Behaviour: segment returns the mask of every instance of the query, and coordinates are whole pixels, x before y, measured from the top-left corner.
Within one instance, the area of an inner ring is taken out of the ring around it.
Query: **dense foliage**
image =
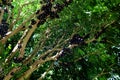
[[[120,19],[120,0],[32,0],[0,0],[0,80],[42,80],[40,79],[47,80],[115,80],[120,80]]]

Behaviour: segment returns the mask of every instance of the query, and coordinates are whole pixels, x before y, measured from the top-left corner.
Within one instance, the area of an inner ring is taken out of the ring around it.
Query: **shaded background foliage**
[[[25,49],[24,59],[25,59],[35,50],[36,46],[39,42],[40,40],[40,43],[44,42],[44,45],[41,47],[39,49],[35,54],[35,56],[31,59],[33,60],[26,65],[23,65],[22,61],[16,63],[14,59],[20,54],[20,51],[16,52],[15,57],[10,60],[9,64],[5,65],[3,64],[7,64],[5,62],[6,58],[10,55],[15,46],[20,39],[23,34],[25,30],[21,30],[20,32],[9,38],[5,44],[4,45],[0,44],[0,50],[1,52],[0,57],[0,61],[1,65],[0,66],[2,70],[0,70],[1,78],[8,74],[13,68],[21,66],[21,70],[12,74],[13,76],[10,80],[15,80],[22,76],[25,71],[29,70],[30,66],[31,65],[43,54],[48,50],[52,50],[57,44],[61,39],[60,45],[59,43],[58,47],[65,52],[63,54],[59,59],[53,61],[49,61],[44,64],[43,64],[37,69],[33,72],[29,78],[29,80],[35,80],[39,78],[46,71],[47,73],[43,80],[105,80],[113,78],[119,80],[120,78],[120,24],[120,1],[118,0],[73,0],[71,4],[70,4],[66,7],[60,12],[58,13],[59,17],[59,18],[52,19],[48,17],[44,24],[40,25],[34,32],[30,38]],[[32,18],[36,19],[36,17],[35,16],[31,18],[30,19],[31,14],[33,14],[43,6],[43,5],[42,3],[41,5],[39,0],[35,0],[31,2],[31,0],[18,0],[20,1],[13,0],[11,4],[15,7],[14,8],[9,10],[11,12],[12,18],[7,19],[7,23],[9,23],[9,30],[7,31],[13,31],[19,27],[24,21],[28,19],[28,21],[23,25],[21,26],[24,26],[29,29],[31,22],[30,22]],[[74,35],[74,34],[78,34],[82,37],[86,36],[84,39],[85,44],[81,44],[69,50],[65,49],[70,45],[70,41]],[[54,4],[63,4],[65,0],[54,0],[56,1],[52,3]],[[9,14],[4,14],[4,19],[6,19],[8,15]],[[55,54],[60,51],[54,51],[52,55],[55,55]],[[13,25],[11,28],[11,24],[15,21],[16,21]],[[47,55],[43,58],[46,58],[46,56],[50,57],[51,55]],[[47,40],[45,37],[48,36]],[[22,5],[26,5],[22,7]]]

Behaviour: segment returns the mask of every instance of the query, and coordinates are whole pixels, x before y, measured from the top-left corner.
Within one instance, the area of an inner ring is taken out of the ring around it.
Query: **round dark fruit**
[[[44,12],[49,13],[51,11],[52,5],[51,3],[47,3],[47,4],[42,6],[41,10],[46,11]]]
[[[4,8],[4,12],[8,13],[8,12],[7,8]]]
[[[59,18],[59,15],[55,12],[51,12],[50,14],[50,18],[53,19],[55,18]]]
[[[14,75],[14,72],[9,73],[12,75]]]
[[[56,10],[57,8],[57,12],[61,11],[62,10],[64,6],[59,4],[58,2],[54,7]]]
[[[22,27],[25,28],[25,26]]]
[[[32,28],[32,25],[29,25],[31,26],[27,26],[30,28]]]
[[[18,44],[18,47],[19,49],[23,47],[22,46],[21,44]]]
[[[70,44],[83,44],[84,42],[83,36],[82,38],[79,34],[74,34],[71,40],[70,39]]]
[[[19,63],[22,62],[23,58],[21,56],[20,58],[14,57],[13,59],[15,63]]]
[[[3,38],[8,31],[8,28],[9,24],[8,24],[4,21],[2,19],[2,24],[0,24],[0,34]]]
[[[36,14],[39,14],[40,10],[38,10],[37,9]]]
[[[37,24],[36,23],[36,22],[33,18],[31,21],[31,25]]]
[[[12,4],[11,6],[12,10],[14,7]]]
[[[47,17],[47,16],[46,12],[45,12],[41,13],[41,14],[37,16],[37,19],[41,20]]]

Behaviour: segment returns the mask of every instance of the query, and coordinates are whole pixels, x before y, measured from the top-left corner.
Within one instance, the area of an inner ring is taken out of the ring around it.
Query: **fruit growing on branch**
[[[0,32],[1,38],[2,36],[3,38],[8,31],[8,26],[10,25],[5,22],[3,20],[1,25],[0,23]]]
[[[82,44],[84,43],[84,41],[83,36],[82,38],[79,34],[74,34],[71,40],[70,41],[71,46],[73,44],[79,44],[77,45]]]

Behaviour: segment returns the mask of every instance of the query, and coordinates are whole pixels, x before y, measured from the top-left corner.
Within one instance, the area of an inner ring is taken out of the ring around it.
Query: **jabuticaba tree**
[[[34,1],[28,0],[29,1],[23,0],[1,0],[0,3],[0,80],[22,80],[26,79],[29,80],[60,80],[95,80],[120,79],[119,74],[120,76],[119,52],[120,54],[120,37],[119,32],[120,34],[119,19],[119,7],[120,1],[107,1],[101,0],[103,1],[94,0],[96,1],[89,0],[85,1],[81,0],[32,0]]]

